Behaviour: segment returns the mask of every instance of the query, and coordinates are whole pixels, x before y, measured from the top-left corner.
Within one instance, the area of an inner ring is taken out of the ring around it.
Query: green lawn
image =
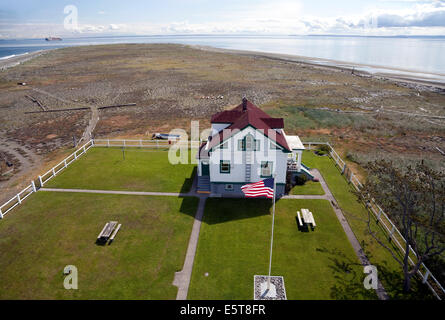
[[[389,252],[380,245],[377,242],[369,233],[367,227],[367,212],[364,206],[356,200],[357,198],[352,192],[353,188],[340,173],[339,169],[335,167],[333,160],[326,156],[318,156],[309,150],[303,153],[302,161],[308,166],[312,168],[317,168],[321,173],[341,208],[349,224],[371,263],[377,267],[380,279],[389,295],[393,299],[423,299],[431,297],[431,293],[425,286],[418,283],[413,283],[413,294],[407,295],[402,292],[402,270],[400,266],[394,259]],[[387,239],[386,235],[381,228],[372,220],[371,224],[374,231],[378,231],[381,239]],[[398,251],[392,243],[386,240],[386,244],[393,247],[397,253]]]
[[[119,148],[108,148],[96,147],[91,149],[84,155],[65,169],[57,176],[44,185],[45,187],[60,188],[77,188],[111,190],[141,191],[162,192],[188,192],[191,187],[196,168],[196,164],[179,164],[173,165],[168,162],[168,151],[159,151],[135,148],[129,148],[125,149],[125,159],[123,159],[123,151]]]
[[[172,285],[175,272],[181,270],[184,260],[198,202],[197,198],[156,197],[67,193],[39,192],[31,197],[1,221],[0,226],[0,299],[175,299],[178,289]],[[111,245],[100,246],[95,244],[95,240],[105,223],[114,219],[123,225]],[[66,265],[76,265],[79,275],[78,290],[67,290],[63,288],[63,270]]]
[[[329,203],[324,200],[281,200],[277,201],[276,210],[272,275],[283,275],[288,299],[356,299],[375,298],[374,292],[363,289],[363,269]],[[253,299],[253,275],[267,275],[268,269],[271,228],[271,201],[255,199],[208,199],[206,205],[188,297],[192,299]],[[298,230],[296,219],[296,209],[309,208],[314,214],[317,225],[315,231],[304,232]],[[206,278],[205,273],[210,273]]]
[[[320,182],[306,181],[304,185],[296,185],[290,190],[289,194],[292,195],[323,195],[325,194]]]

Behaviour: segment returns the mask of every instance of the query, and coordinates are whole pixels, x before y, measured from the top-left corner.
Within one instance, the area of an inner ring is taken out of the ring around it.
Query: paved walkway
[[[207,196],[200,196],[200,199],[193,226],[184,263],[183,268],[180,272],[176,272],[173,284],[178,287],[178,291],[177,295],[176,300],[186,300],[188,292],[196,251],[197,246],[199,238],[201,223],[204,212],[205,204]]]

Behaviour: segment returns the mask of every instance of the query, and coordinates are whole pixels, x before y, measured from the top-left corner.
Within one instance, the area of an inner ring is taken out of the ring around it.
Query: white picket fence
[[[189,141],[185,140],[185,141],[180,140],[178,141],[174,139],[168,140],[149,140],[137,139],[139,140],[133,139],[94,139],[94,145],[104,147],[140,147],[149,148],[162,149],[169,148],[172,144],[179,145],[183,144],[187,146],[196,147],[200,145],[200,141]]]
[[[95,145],[92,139],[85,144],[52,168],[47,172],[42,175],[39,175],[37,180],[38,182],[38,186],[41,187],[48,181],[54,177],[67,167],[71,163],[76,160],[82,155],[87,152],[90,148]],[[4,204],[0,206],[0,220],[9,212],[14,208],[20,204],[28,197],[33,193],[37,191],[36,183],[33,179],[30,184]]]
[[[396,226],[389,218],[380,206],[373,200],[365,205],[374,215],[377,223],[381,225],[387,234],[390,240],[400,249],[403,254],[405,254],[406,241]],[[427,285],[437,298],[441,300],[440,294],[444,296],[445,292],[443,287],[426,266],[422,263],[418,273],[421,278],[423,283]],[[347,166],[345,161],[341,159],[341,158],[329,142],[303,142],[303,144],[309,146],[306,148],[310,150],[319,145],[326,145],[331,149],[329,154],[342,174],[345,174]],[[354,173],[350,170],[348,170],[350,174],[346,178],[351,185],[358,191],[362,188],[362,185]],[[410,263],[414,266],[414,262],[410,255],[408,258]],[[410,253],[415,257],[415,252],[410,246]]]

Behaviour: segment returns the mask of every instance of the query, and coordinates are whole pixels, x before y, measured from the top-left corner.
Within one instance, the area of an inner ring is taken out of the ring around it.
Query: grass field
[[[363,270],[348,240],[329,203],[324,200],[282,200],[277,201],[272,269],[272,275],[283,275],[288,299],[359,299],[376,298],[373,292],[363,289]],[[188,298],[193,299],[253,299],[253,275],[267,275],[268,269],[271,228],[271,200],[221,199],[209,199],[206,205]],[[296,209],[309,208],[314,214],[317,225],[315,231],[304,232],[298,230],[296,219]],[[205,273],[210,273],[206,278]]]
[[[320,182],[306,181],[304,185],[296,185],[290,190],[289,194],[292,195],[323,195],[325,194]]]
[[[0,299],[175,299],[177,290],[172,284],[175,272],[182,269],[189,238],[198,202],[197,198],[158,197],[37,192],[0,223]],[[95,240],[105,223],[112,220],[118,221],[122,226],[113,244],[104,246],[96,245]],[[63,286],[63,270],[66,265],[75,265],[78,270],[78,290],[66,290]]]
[[[196,166],[193,164],[181,164],[173,165],[168,162],[168,151],[159,151],[147,149],[131,148],[125,149],[125,156],[120,148],[108,148],[94,147],[78,160],[74,162],[65,170],[60,173],[57,177],[50,180],[44,187],[65,188],[115,190],[137,191],[170,192],[188,192],[192,184]]]

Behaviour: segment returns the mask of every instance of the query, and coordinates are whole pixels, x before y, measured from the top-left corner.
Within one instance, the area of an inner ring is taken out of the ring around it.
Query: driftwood
[[[38,104],[38,105],[43,111],[41,112],[43,112],[47,111],[47,107],[42,104],[39,100],[31,96],[27,95],[24,96],[34,103]]]
[[[106,106],[98,107],[98,109],[114,108],[121,107],[136,106],[136,103],[130,103],[128,104],[114,105]]]
[[[42,113],[47,112],[58,112],[69,111],[73,111],[86,110],[91,108],[89,107],[80,107],[78,108],[71,108],[63,109],[49,110],[37,111],[23,112],[26,114]],[[97,109],[101,109],[114,108],[121,107],[136,106],[136,103],[130,103],[128,104],[114,105],[98,107]]]
[[[51,110],[37,111],[23,112],[26,114],[41,113],[54,112],[71,111],[75,111],[91,109],[88,107],[81,107],[79,108],[73,108],[63,109]]]
[[[435,147],[439,152],[441,155],[445,156],[445,152],[440,149],[441,148]]]

